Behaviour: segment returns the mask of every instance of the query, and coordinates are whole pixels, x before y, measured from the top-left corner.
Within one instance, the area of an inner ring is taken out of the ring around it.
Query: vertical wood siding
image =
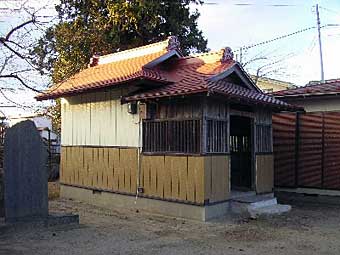
[[[147,156],[143,155],[141,158],[141,173],[140,186],[144,188],[144,196],[167,200],[204,204],[205,201],[214,202],[224,201],[229,198],[229,157],[224,155],[222,156]],[[62,183],[72,185],[94,189],[106,190],[134,195],[136,191],[138,174],[137,149],[108,148],[102,147],[85,147],[73,146],[71,147],[62,147],[61,152],[61,175],[60,179]]]
[[[127,104],[122,105],[119,98],[122,93],[116,90],[105,92],[99,92],[71,97],[62,100],[61,108],[62,124],[61,140],[62,145],[74,146],[78,145],[85,146],[113,146],[136,147],[138,146],[139,119],[138,114],[128,114]]]
[[[273,191],[274,183],[274,168],[273,155],[256,155],[256,192],[259,193],[264,193],[271,192]]]
[[[81,186],[89,188],[117,191],[124,193],[128,193],[135,194],[137,185],[137,149],[127,149],[109,148],[79,147],[75,146],[73,147],[62,147],[61,152],[61,171],[60,182],[67,184]]]
[[[230,195],[230,165],[229,156],[222,155],[220,156],[206,156],[205,159],[205,200],[209,200],[210,203],[218,202],[220,201],[224,201],[228,199]]]
[[[178,201],[184,201],[202,204],[204,203],[204,157],[184,156],[142,156],[142,176],[141,184],[144,188],[144,192],[147,196]]]
[[[257,108],[255,114],[255,152],[258,153],[269,153],[273,152],[272,125],[272,111],[264,108]]]

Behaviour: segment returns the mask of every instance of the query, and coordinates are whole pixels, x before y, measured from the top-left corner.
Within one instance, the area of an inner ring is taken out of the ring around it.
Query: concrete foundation
[[[66,185],[60,185],[60,197],[72,199],[84,202],[106,208],[111,209],[119,207],[131,209],[136,209],[162,215],[205,221],[225,215],[229,212],[229,201],[212,205],[204,206],[199,206],[187,204],[144,198],[136,198],[132,196],[124,195],[102,191],[97,191]]]
[[[290,204],[313,203],[328,205],[340,205],[340,191],[334,190],[313,189],[311,188],[298,188],[294,189],[282,188],[275,188],[275,194],[280,202],[288,203]]]

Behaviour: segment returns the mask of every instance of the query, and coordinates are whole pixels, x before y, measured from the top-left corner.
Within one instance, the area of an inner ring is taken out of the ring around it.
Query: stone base
[[[159,200],[146,198],[139,198],[136,200],[135,196],[124,195],[102,191],[95,191],[88,189],[65,185],[60,184],[60,197],[77,200],[109,209],[113,209],[118,207],[138,210],[163,215],[197,220],[202,221],[206,221],[211,219],[220,217],[228,213],[229,206],[229,202],[224,202],[212,205],[205,206],[201,206],[179,203]]]

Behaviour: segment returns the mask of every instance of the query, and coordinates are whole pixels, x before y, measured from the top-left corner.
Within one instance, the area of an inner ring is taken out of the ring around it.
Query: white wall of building
[[[285,100],[286,102],[304,107],[305,111],[308,112],[318,112],[322,111],[326,112],[331,111],[340,111],[340,98],[333,96],[335,97],[315,98],[306,98],[302,100],[297,99],[295,100],[290,99],[289,101]]]
[[[132,147],[138,147],[139,135],[139,114],[128,114],[128,104],[121,104],[120,98],[123,92],[118,89],[106,92],[98,92],[71,97],[63,98],[61,102],[62,111],[61,136],[61,145],[66,146],[109,146]]]

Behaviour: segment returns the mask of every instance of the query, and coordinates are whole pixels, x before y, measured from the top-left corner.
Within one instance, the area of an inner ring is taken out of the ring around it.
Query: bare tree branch
[[[9,102],[14,104],[18,107],[26,109],[24,108],[31,108],[33,107],[27,106],[25,106],[14,101],[8,98],[5,94],[1,88],[0,90],[0,94]]]
[[[33,14],[32,19],[22,23],[19,25],[15,27],[7,33],[6,38],[5,36],[5,41],[8,41],[13,33],[24,27],[28,25],[28,24],[35,23],[35,18]]]
[[[22,78],[21,79],[18,75],[14,74],[9,74],[7,75],[0,75],[0,79],[3,78],[10,78],[18,80],[23,86],[35,92],[40,93],[41,93],[41,91],[34,88],[25,83]]]

